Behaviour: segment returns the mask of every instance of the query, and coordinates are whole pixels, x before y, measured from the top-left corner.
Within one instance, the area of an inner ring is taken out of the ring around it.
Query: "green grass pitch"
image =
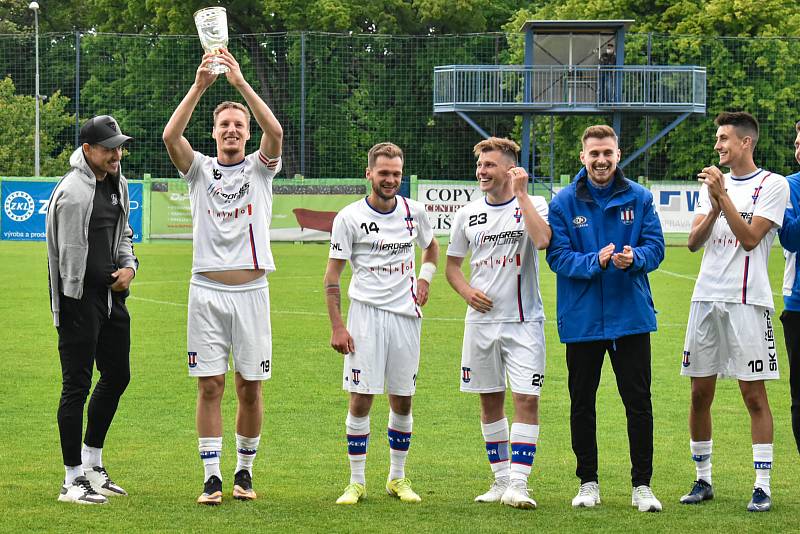
[[[130,497],[113,499],[109,506],[85,508],[56,502],[63,473],[55,418],[61,379],[55,332],[49,315],[45,244],[1,242],[0,247],[0,329],[3,371],[0,380],[0,529],[4,531],[221,532],[233,531],[392,532],[526,532],[599,530],[614,531],[774,531],[798,529],[800,464],[790,429],[788,375],[780,320],[774,319],[782,378],[768,386],[775,423],[775,453],[772,483],[775,508],[768,514],[745,513],[754,479],[748,417],[734,381],[720,381],[714,406],[714,466],[715,500],[695,508],[676,503],[695,478],[688,448],[687,414],[690,384],[679,373],[686,319],[700,256],[680,247],[669,247],[661,270],[650,275],[660,326],[653,336],[653,397],[655,424],[654,490],[665,506],[662,514],[642,514],[631,507],[628,450],[624,414],[607,361],[598,398],[601,507],[574,511],[569,504],[578,487],[568,427],[569,404],[563,350],[555,329],[555,278],[542,259],[542,291],[547,317],[547,374],[541,402],[541,434],[530,486],[540,509],[522,512],[497,505],[477,505],[471,500],[487,488],[491,480],[479,426],[478,397],[459,393],[460,351],[465,304],[449,287],[441,270],[435,277],[423,327],[421,364],[414,406],[415,425],[407,472],[424,501],[418,506],[404,505],[386,495],[383,487],[389,464],[386,433],[387,407],[383,397],[374,404],[367,468],[367,500],[354,508],[333,505],[348,479],[344,424],[347,396],[341,389],[341,357],[328,346],[330,333],[321,286],[328,246],[277,243],[272,246],[279,271],[270,276],[274,363],[273,378],[265,384],[265,416],[262,444],[254,469],[254,483],[260,499],[246,504],[230,498],[235,457],[234,428],[235,398],[230,374],[223,408],[225,425],[222,465],[226,496],[220,508],[200,507],[193,502],[203,486],[194,425],[195,381],[187,376],[184,328],[192,244],[179,242],[143,244],[135,248],[142,264],[128,303],[132,317],[132,381],[123,398],[105,446],[104,460],[114,478],[130,492]],[[775,247],[771,261],[772,286],[779,313],[783,255]]]

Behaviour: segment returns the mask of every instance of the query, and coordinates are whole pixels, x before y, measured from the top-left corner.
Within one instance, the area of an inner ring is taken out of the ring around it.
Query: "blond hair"
[[[585,143],[588,138],[593,138],[602,139],[612,137],[618,145],[618,138],[616,132],[610,126],[604,125],[592,125],[585,129],[582,136],[582,143]]]
[[[240,103],[231,101],[224,101],[217,105],[213,112],[213,118],[214,126],[216,126],[217,116],[223,111],[227,109],[236,109],[242,111],[245,115],[248,126],[250,122],[251,116],[249,109],[244,105]]]
[[[510,159],[516,166],[520,149],[519,145],[513,141],[506,138],[491,137],[478,142],[473,148],[473,153],[477,158],[482,152],[498,151]]]
[[[383,142],[375,145],[368,151],[368,166],[370,169],[374,167],[377,158],[381,156],[389,158],[394,158],[399,157],[402,161],[404,158],[402,150],[395,144],[388,142]]]

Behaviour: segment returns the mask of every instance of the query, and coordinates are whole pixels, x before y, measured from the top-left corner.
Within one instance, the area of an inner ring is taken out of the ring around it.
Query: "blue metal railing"
[[[434,67],[434,112],[473,111],[513,112],[557,110],[590,111],[594,110],[671,112],[678,111],[706,112],[706,68],[694,66],[587,66],[452,65]]]

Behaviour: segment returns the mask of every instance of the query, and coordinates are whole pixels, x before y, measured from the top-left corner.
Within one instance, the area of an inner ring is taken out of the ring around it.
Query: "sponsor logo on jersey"
[[[475,236],[474,240],[476,248],[485,244],[496,245],[514,244],[518,242],[524,233],[522,230],[513,230],[511,231],[506,231],[495,234],[489,234],[485,232],[478,232]]]
[[[587,217],[580,215],[578,215],[574,217],[572,221],[574,228],[583,228],[588,227],[588,221]]]
[[[340,243],[336,243],[332,242],[330,244],[330,250],[335,251],[341,252],[342,251],[342,247]]]
[[[222,172],[218,169],[214,168],[212,171],[212,176],[214,180],[219,180],[221,179],[223,175]]]
[[[465,383],[469,383],[471,380],[471,368],[467,367],[462,367],[462,381]]]
[[[354,368],[351,370],[352,374],[352,383],[356,385],[360,384],[360,369],[356,369]]]
[[[690,351],[683,351],[683,355],[682,366],[685,367],[689,367],[690,365],[689,357],[690,355]]]
[[[31,195],[24,191],[14,191],[7,196],[4,205],[4,210],[7,216],[12,220],[16,222],[22,222],[27,220],[33,215],[35,208],[35,201]]]
[[[383,240],[373,241],[371,248],[371,252],[388,252],[391,254],[397,254],[406,252],[411,250],[413,243],[387,243]]]
[[[188,352],[188,367],[191,368],[195,368],[197,365],[197,353],[195,352]]]
[[[634,210],[632,206],[626,206],[620,208],[620,219],[623,224],[629,225],[634,222]]]
[[[224,193],[222,187],[213,183],[207,188],[207,192],[210,197],[219,197],[224,200],[225,204],[243,198],[249,194],[250,182],[245,182],[237,192],[231,193]]]

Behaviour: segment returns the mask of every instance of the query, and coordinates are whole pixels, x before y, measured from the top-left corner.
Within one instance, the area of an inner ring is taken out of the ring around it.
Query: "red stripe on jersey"
[[[257,255],[255,241],[254,239],[252,223],[249,226],[249,236],[254,267],[257,271],[259,268],[257,259]]]
[[[749,262],[750,256],[745,257],[743,278],[742,289],[742,303],[747,305],[747,285],[749,266]]]
[[[517,288],[518,310],[520,322],[524,322],[524,315],[522,302],[521,289],[521,270],[520,272],[521,261],[520,254],[516,254],[516,264],[518,269],[517,278]]]
[[[271,170],[273,170],[276,168],[280,158],[271,159],[264,156],[259,150],[259,159],[265,166]]]
[[[248,215],[251,216],[252,214],[252,206],[253,205],[249,204],[247,206]]]
[[[418,318],[421,318],[421,315],[419,311],[417,297],[414,291],[414,278],[412,275],[410,278],[411,285],[410,289],[412,298],[414,302],[415,312]],[[413,263],[412,265],[412,270],[413,268]]]

